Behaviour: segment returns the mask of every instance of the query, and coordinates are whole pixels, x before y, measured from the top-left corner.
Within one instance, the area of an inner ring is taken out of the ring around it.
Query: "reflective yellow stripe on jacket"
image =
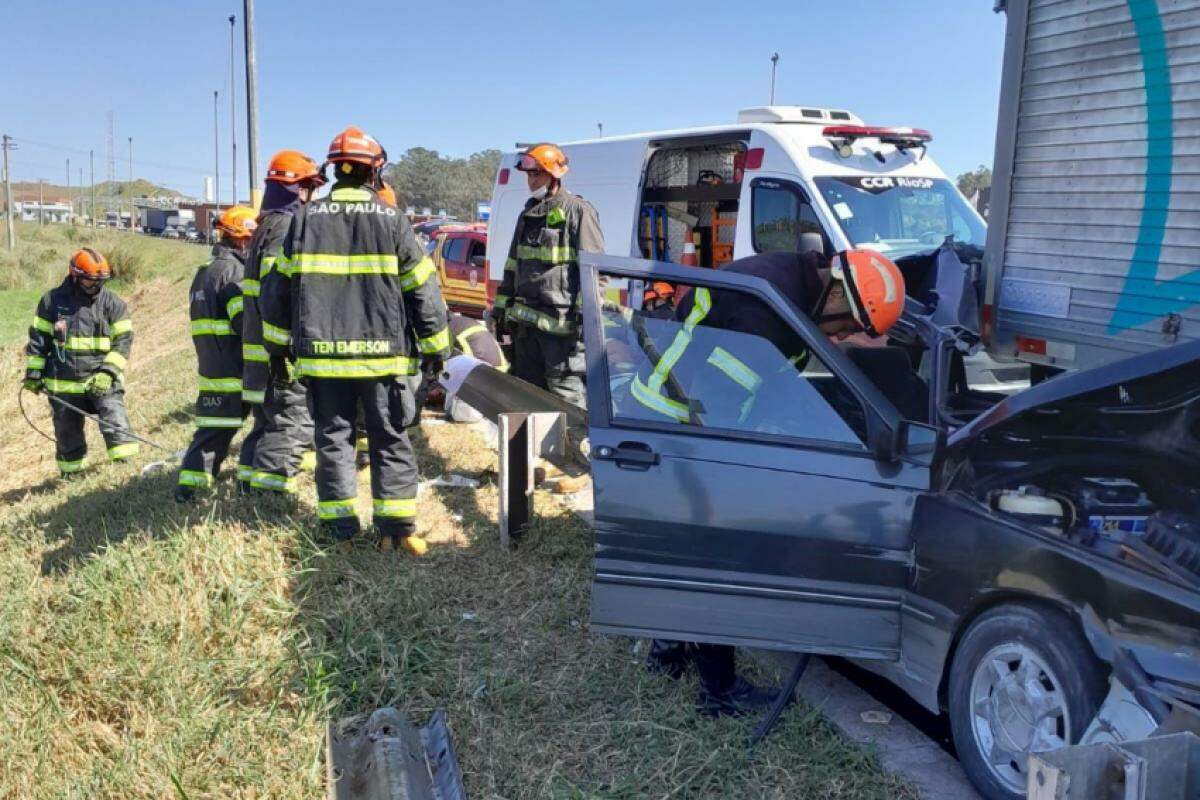
[[[355,255],[312,253],[300,253],[285,261],[281,260],[279,268],[281,273],[290,277],[299,274],[317,274],[341,276],[362,275],[399,275],[399,260],[396,254],[369,254]]]
[[[405,272],[401,276],[401,289],[405,292],[411,292],[422,286],[436,271],[434,264],[428,257],[424,257],[413,268]]]
[[[205,318],[192,320],[190,328],[192,336],[212,335],[217,336],[222,336],[235,335],[228,320]]]
[[[69,351],[86,352],[108,352],[111,348],[111,340],[107,337],[79,337],[71,336],[66,339],[65,345],[65,349]]]
[[[242,380],[239,378],[211,378],[199,377],[199,388],[201,391],[218,393],[240,393],[242,389]]]
[[[289,330],[278,327],[263,320],[262,325],[263,338],[267,341],[280,346],[289,346],[292,341],[292,336]]]
[[[551,315],[531,308],[523,304],[513,302],[507,309],[506,313],[511,318],[533,326],[542,331],[563,336],[573,335],[577,329],[575,323],[569,320],[563,320]]]
[[[397,375],[417,375],[419,363],[416,359],[400,356],[390,356],[381,358],[359,359],[336,359],[301,357],[296,364],[299,375],[318,378],[376,378]]]
[[[242,350],[243,360],[251,362],[265,363],[269,362],[269,355],[263,345],[243,343]]]
[[[418,349],[423,354],[435,354],[451,348],[451,337],[449,327],[443,327],[440,331],[430,336],[418,339]]]
[[[681,422],[687,422],[691,419],[688,406],[668,398],[662,390],[675,366],[691,343],[693,330],[705,317],[711,309],[712,302],[709,290],[699,286],[695,291],[694,304],[681,329],[676,334],[671,344],[663,354],[646,382],[642,381],[640,376],[635,376],[631,384],[631,393],[639,402],[655,411],[671,417]]]

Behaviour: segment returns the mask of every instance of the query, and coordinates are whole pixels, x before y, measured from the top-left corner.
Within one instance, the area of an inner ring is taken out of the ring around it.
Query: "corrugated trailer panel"
[[[991,217],[985,268],[989,349],[997,358],[1021,358],[1069,368],[1089,367],[1128,354],[1200,337],[1200,0],[1010,0]]]

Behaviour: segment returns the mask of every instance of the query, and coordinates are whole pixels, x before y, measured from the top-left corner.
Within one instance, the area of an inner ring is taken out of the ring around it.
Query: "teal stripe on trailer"
[[[1158,317],[1180,312],[1196,303],[1188,296],[1199,271],[1182,275],[1172,280],[1154,284],[1151,294],[1131,292],[1135,285],[1156,279],[1170,207],[1174,164],[1174,113],[1171,76],[1167,45],[1157,0],[1127,0],[1141,55],[1146,107],[1147,159],[1140,226],[1128,272],[1108,328],[1109,335],[1144,324],[1146,314]]]

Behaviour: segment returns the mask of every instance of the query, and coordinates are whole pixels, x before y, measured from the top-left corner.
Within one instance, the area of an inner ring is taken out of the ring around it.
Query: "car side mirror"
[[[946,436],[945,431],[931,425],[910,421],[904,421],[900,430],[901,444],[901,454],[905,456],[928,464],[945,443]]]
[[[798,251],[801,254],[813,252],[823,255],[825,251],[825,245],[824,240],[821,234],[809,231],[801,234],[799,238]]]
[[[899,432],[890,425],[874,410],[868,409],[866,415],[866,429],[868,446],[874,459],[881,462],[890,463],[896,461],[901,451]]]
[[[485,265],[486,260],[484,255],[475,255],[470,257],[469,262],[471,266],[482,269]]]

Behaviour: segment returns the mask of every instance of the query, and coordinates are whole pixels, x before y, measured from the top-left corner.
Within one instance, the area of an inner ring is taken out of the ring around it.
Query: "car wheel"
[[[1005,604],[983,614],[973,623],[962,638],[951,667],[948,701],[952,734],[960,761],[973,785],[989,800],[1009,800],[1025,797],[1028,753],[1055,749],[1078,741],[1094,716],[1105,693],[1105,673],[1073,621],[1060,611]]]

